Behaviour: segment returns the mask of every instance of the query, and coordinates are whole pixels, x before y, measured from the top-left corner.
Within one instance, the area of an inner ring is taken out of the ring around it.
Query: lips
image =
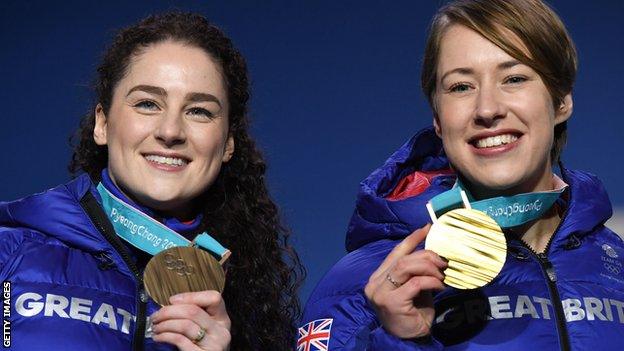
[[[506,129],[508,130],[500,130],[480,133],[471,138],[468,142],[471,147],[472,152],[477,156],[486,158],[503,156],[520,145],[519,143],[523,136],[521,132],[514,130]]]
[[[146,160],[153,164],[171,167],[182,167],[186,165],[192,161],[184,156],[177,154],[153,153],[142,154]]]
[[[480,148],[497,147],[497,146],[509,144],[517,140],[518,138],[517,136],[510,134],[505,134],[489,137],[483,138],[476,140],[473,144],[475,147]]]
[[[512,130],[502,130],[494,132],[481,133],[471,138],[469,141],[475,148],[480,149],[495,148],[514,143],[522,136],[522,133]]]

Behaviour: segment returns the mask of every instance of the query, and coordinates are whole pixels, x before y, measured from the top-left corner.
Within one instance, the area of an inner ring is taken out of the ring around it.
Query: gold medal
[[[212,255],[205,251],[197,248],[186,246],[179,246],[164,250],[153,257],[146,266],[144,274],[144,282],[147,294],[155,301],[162,306],[170,304],[169,298],[174,295],[185,292],[194,292],[208,290],[215,290],[221,293],[224,289],[225,279],[225,274],[221,265]]]
[[[444,283],[450,286],[460,289],[472,289],[484,286],[490,282],[499,274],[506,260],[506,240],[502,229],[492,218],[481,211],[467,208],[461,208],[447,212],[438,218],[431,227],[426,239],[425,248],[435,252],[448,260],[448,267],[444,272],[445,276]]]

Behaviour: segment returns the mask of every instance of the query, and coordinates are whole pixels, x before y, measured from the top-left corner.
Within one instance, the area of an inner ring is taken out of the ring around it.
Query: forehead
[[[514,60],[514,58],[502,49],[479,33],[467,27],[460,24],[452,24],[446,30],[442,36],[440,42],[440,48],[438,58],[438,73],[449,69],[468,64],[472,65],[500,63],[505,61]],[[496,35],[511,46],[516,47],[526,54],[528,51],[525,45],[517,36],[507,29],[501,28],[501,34]]]
[[[190,91],[210,93],[220,98],[225,98],[225,86],[221,66],[207,53],[201,48],[174,41],[167,41],[151,45],[132,58],[124,77],[120,82],[119,87],[128,89],[133,86],[142,84],[161,87],[170,93],[181,92],[185,93]]]

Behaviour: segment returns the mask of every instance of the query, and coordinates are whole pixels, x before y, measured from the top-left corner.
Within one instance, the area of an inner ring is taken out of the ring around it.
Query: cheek
[[[464,129],[468,124],[471,117],[469,106],[467,106],[466,102],[457,101],[453,99],[446,99],[443,97],[437,100],[438,106],[438,113],[437,122],[443,134],[451,134],[456,133]]]
[[[146,123],[139,123],[140,121],[127,118],[114,120],[109,123],[109,130],[107,131],[108,135],[109,145],[120,147],[125,147],[137,145],[147,138],[151,133],[151,127]]]
[[[206,131],[193,133],[190,139],[192,139],[193,147],[200,157],[205,158],[209,162],[220,162],[224,152],[226,138],[227,136],[219,130]]]

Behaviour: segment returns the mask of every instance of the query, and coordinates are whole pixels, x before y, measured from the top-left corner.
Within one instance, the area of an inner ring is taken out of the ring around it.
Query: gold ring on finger
[[[389,272],[386,276],[386,280],[387,280],[397,288],[401,287],[403,283],[396,282],[391,276]]]
[[[195,338],[192,340],[194,344],[197,344],[205,337],[206,333],[206,329],[205,329],[202,327],[201,326]]]

